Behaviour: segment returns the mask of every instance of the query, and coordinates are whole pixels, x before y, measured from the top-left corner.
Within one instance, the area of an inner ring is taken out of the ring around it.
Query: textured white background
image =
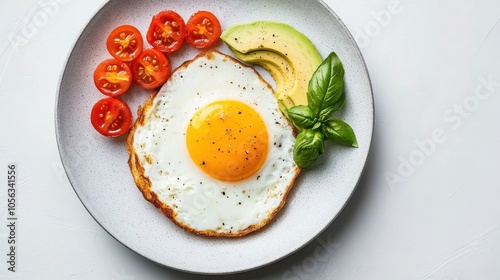
[[[162,279],[393,279],[451,280],[474,279],[500,279],[500,214],[498,169],[500,162],[498,143],[500,139],[500,54],[500,2],[496,0],[470,1],[397,0],[391,1],[332,0],[326,1],[347,25],[360,45],[372,79],[376,108],[375,136],[365,173],[352,199],[342,213],[320,237],[292,256],[259,270],[237,275],[211,277],[186,274],[158,266],[132,252],[110,237],[91,217],[77,198],[62,170],[54,133],[54,107],[58,80],[68,54],[79,33],[96,10],[107,1],[27,0],[0,0],[0,174],[0,228],[0,279],[113,279],[117,280]],[[11,162],[18,163],[18,218],[18,264],[16,273],[9,273],[6,268],[6,205],[6,165]],[[57,6],[43,23],[28,29],[46,5]]]

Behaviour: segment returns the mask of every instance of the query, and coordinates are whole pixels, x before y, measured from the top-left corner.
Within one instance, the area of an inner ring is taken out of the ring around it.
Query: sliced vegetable
[[[186,25],[187,33],[186,39],[191,46],[201,49],[210,47],[220,38],[221,32],[221,26],[219,21],[215,15],[208,11],[198,11],[191,16]]]
[[[133,63],[132,69],[134,80],[137,84],[146,89],[153,89],[163,85],[171,74],[171,65],[167,57],[163,53],[156,49],[145,49],[140,55]]]
[[[94,128],[101,134],[108,137],[116,137],[122,135],[128,131],[132,124],[132,114],[130,109],[126,103],[116,98],[110,97],[99,100],[93,107],[91,113],[91,122]]]
[[[126,92],[129,88],[132,82],[132,73],[129,67],[126,63],[119,61],[115,59],[109,59],[101,62],[97,67],[94,72],[94,82],[98,90],[102,93],[106,95],[111,97],[115,97],[120,95]]]
[[[140,31],[136,28],[130,25],[121,25],[116,28],[112,31],[108,37],[106,44],[109,52],[113,57],[121,61],[128,62],[134,60],[141,52],[143,48],[143,39]]]
[[[184,20],[180,15],[173,11],[169,10],[167,11],[162,11],[153,17],[146,35],[147,41],[155,48],[162,52],[170,53],[179,49],[182,45],[185,39],[186,32]]]

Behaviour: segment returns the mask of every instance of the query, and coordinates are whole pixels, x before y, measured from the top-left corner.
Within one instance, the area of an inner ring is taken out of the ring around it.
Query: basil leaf
[[[297,136],[293,151],[294,160],[297,165],[302,168],[306,168],[311,166],[324,151],[324,135],[319,131],[307,129],[300,132]]]
[[[314,73],[309,83],[309,87],[307,93],[308,105],[316,116],[326,119],[330,117],[333,112],[341,108],[345,102],[344,81],[344,69],[342,63],[336,54],[333,51],[320,65]]]
[[[310,128],[315,125],[317,121],[312,111],[308,106],[300,105],[299,106],[295,106],[285,110],[287,115],[289,119],[297,128],[302,129]]]
[[[345,93],[342,93],[339,100],[335,104],[334,106],[326,108],[320,112],[319,121],[322,122],[323,122],[329,119],[333,113],[343,108],[344,105],[346,101],[346,97]]]
[[[331,119],[323,123],[321,127],[322,132],[328,139],[343,145],[355,147],[358,147],[357,139],[353,130],[347,123],[341,120],[337,119]]]

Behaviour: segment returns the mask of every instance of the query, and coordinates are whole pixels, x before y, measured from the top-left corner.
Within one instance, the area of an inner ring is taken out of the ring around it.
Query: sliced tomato
[[[143,39],[140,31],[136,28],[130,25],[121,25],[116,28],[112,31],[108,37],[106,44],[108,50],[111,55],[115,58],[121,61],[128,62],[134,60],[141,52],[143,48]]]
[[[146,37],[147,41],[155,48],[162,52],[170,53],[179,49],[182,45],[185,39],[185,23],[182,17],[174,11],[169,10],[167,11],[162,11],[153,17],[147,32]]]
[[[221,26],[219,21],[214,14],[208,11],[198,11],[191,16],[186,25],[187,35],[186,39],[191,46],[201,49],[210,47],[220,38],[221,32]]]
[[[132,124],[132,114],[130,109],[126,103],[116,98],[110,97],[99,100],[93,107],[91,113],[91,122],[94,128],[101,134],[108,137],[116,137],[122,135],[128,131]]]
[[[163,85],[171,74],[171,66],[170,62],[167,57],[163,53],[156,49],[150,48],[152,49],[147,49],[142,52],[137,59],[133,62],[132,69],[134,80],[138,85],[146,89],[153,89]]]
[[[97,67],[94,72],[94,82],[98,90],[102,93],[106,95],[111,97],[115,97],[120,95],[126,92],[129,88],[132,82],[132,73],[129,66],[124,62],[119,61],[115,59],[109,59],[101,62]]]

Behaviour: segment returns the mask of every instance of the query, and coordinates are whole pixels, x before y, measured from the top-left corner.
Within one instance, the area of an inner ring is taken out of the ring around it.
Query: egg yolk
[[[192,160],[198,166],[207,174],[219,180],[226,181],[238,181],[247,178],[259,170],[265,162],[268,150],[268,135],[266,126],[261,116],[251,107],[241,102],[225,100],[212,103],[198,110],[190,121],[186,134],[187,147]]]

